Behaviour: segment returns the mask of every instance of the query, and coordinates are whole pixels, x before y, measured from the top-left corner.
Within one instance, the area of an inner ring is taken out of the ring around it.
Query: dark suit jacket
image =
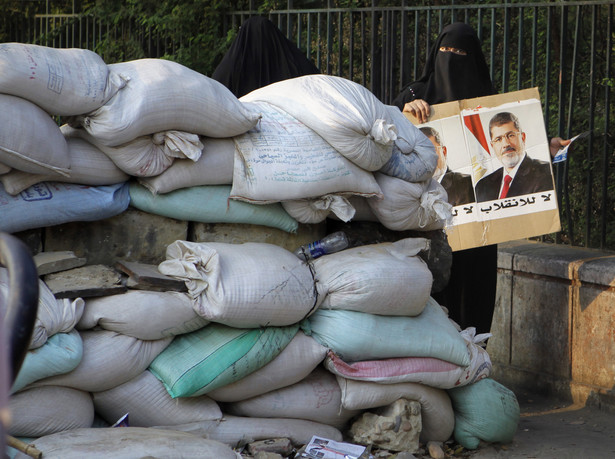
[[[454,172],[447,169],[440,183],[446,191],[448,195],[448,201],[451,205],[456,206],[466,204],[471,202],[475,202],[474,191],[470,175]]]
[[[526,155],[510,185],[507,197],[511,197],[551,190],[554,188],[553,179],[549,163],[533,159]],[[499,198],[499,192],[503,174],[503,168],[500,168],[479,180],[475,187],[477,202],[495,200]]]

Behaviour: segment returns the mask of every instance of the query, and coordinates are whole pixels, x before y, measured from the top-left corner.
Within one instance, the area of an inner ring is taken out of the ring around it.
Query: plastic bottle
[[[323,255],[337,252],[346,248],[349,246],[349,241],[346,234],[342,231],[338,231],[328,235],[321,239],[301,246],[294,251],[295,255],[302,260],[306,261],[317,258]]]

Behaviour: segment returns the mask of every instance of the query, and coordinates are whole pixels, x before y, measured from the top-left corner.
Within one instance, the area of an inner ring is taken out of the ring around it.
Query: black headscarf
[[[421,77],[416,81],[406,86],[392,103],[402,109],[406,103],[416,99],[423,99],[431,105],[440,103],[489,95],[496,93],[490,77],[489,70],[482,51],[480,40],[472,27],[464,23],[453,23],[444,27],[430,51]],[[442,52],[438,50],[442,46],[451,47],[464,50],[468,54],[460,55],[450,52]]]
[[[252,16],[242,24],[237,36],[222,60],[213,73],[212,78],[225,85],[238,98],[254,90],[275,82],[304,75],[320,73],[319,69],[267,18],[259,16]]]

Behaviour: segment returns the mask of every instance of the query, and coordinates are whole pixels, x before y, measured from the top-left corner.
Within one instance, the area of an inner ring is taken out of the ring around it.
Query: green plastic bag
[[[491,378],[486,378],[469,385],[448,390],[455,414],[454,439],[467,449],[476,449],[481,441],[496,443],[511,443],[517,430],[520,417],[520,408],[515,394],[510,390]]]

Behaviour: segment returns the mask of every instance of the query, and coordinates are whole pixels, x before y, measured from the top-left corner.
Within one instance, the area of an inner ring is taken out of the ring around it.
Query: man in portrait
[[[428,126],[420,128],[421,132],[429,138],[433,144],[438,155],[438,161],[436,169],[433,176],[434,179],[439,181],[448,194],[448,202],[453,206],[463,205],[475,201],[473,186],[470,175],[451,171],[447,165],[447,148],[442,144],[440,135],[437,130]]]
[[[492,149],[502,166],[478,181],[475,188],[477,201],[481,202],[507,198],[552,190],[554,186],[550,163],[530,158],[525,149],[526,134],[522,130],[517,116],[509,112],[500,112],[492,117],[489,124],[490,143]]]

